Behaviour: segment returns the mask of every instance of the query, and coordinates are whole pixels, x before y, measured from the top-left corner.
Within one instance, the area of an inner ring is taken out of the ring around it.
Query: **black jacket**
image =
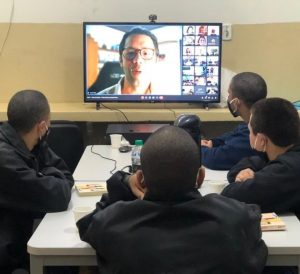
[[[267,249],[261,237],[260,222],[260,212],[257,206],[249,205],[215,194],[208,195],[204,197],[196,190],[186,194],[174,201],[158,201],[149,195],[145,196],[144,200],[135,199],[129,189],[122,181],[123,173],[119,171],[108,180],[107,184],[109,195],[104,197],[97,205],[96,210],[77,222],[81,239],[91,244],[97,253],[100,273],[153,274],[196,274],[207,273],[214,274],[261,273],[267,258]]]
[[[258,157],[252,157],[243,159],[229,171],[228,176],[229,185],[223,190],[222,195],[229,197],[248,203],[253,203],[258,204],[261,208],[262,212],[278,212],[276,213],[292,212],[296,213],[299,218],[300,212],[300,144],[294,146],[271,162]],[[254,179],[249,179],[241,183],[234,182],[237,174],[245,168],[251,168],[255,173]]]
[[[45,142],[36,146],[31,153],[28,149],[23,141],[12,127],[8,123],[4,123],[0,128],[0,234],[0,269],[6,267],[15,267],[22,266],[27,263],[28,257],[26,250],[28,241],[32,233],[33,219],[40,218],[47,212],[53,212],[66,210],[71,197],[71,189],[74,183],[72,176],[65,164],[48,146]]]

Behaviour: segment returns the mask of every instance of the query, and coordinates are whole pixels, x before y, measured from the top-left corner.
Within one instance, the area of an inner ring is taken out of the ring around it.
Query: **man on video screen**
[[[98,92],[99,95],[104,94],[119,94],[128,95],[151,94],[151,79],[153,76],[156,65],[159,59],[159,52],[157,39],[155,35],[148,30],[139,27],[133,29],[126,33],[124,35],[120,43],[119,52],[120,64],[124,72],[125,76],[121,78],[118,83],[103,90]]]

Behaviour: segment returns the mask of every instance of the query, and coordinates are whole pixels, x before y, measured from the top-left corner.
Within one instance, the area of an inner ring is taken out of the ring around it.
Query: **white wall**
[[[153,13],[158,15],[158,22],[172,22],[176,21],[181,22],[205,21],[210,22],[228,22],[234,24],[249,24],[283,22],[300,22],[300,0],[247,0],[183,0],[181,4],[173,0],[150,0],[146,1],[140,0],[0,0],[0,22],[9,22],[13,3],[14,5],[13,22],[20,23],[79,23],[83,21],[113,21],[126,22],[130,21],[143,22],[147,22],[149,14]]]

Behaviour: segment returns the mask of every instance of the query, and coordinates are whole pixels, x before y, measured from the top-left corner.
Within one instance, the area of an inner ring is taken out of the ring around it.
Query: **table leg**
[[[43,260],[42,256],[38,256],[30,255],[30,274],[43,274],[43,266],[44,268]]]

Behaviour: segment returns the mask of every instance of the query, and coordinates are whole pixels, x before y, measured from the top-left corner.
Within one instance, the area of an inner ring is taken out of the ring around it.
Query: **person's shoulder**
[[[240,123],[236,126],[236,128],[237,130],[249,132],[248,124],[246,122],[242,122]]]
[[[3,123],[0,127],[0,149],[1,159],[6,158],[8,158],[15,154],[14,152],[16,152],[18,148],[19,149],[20,149],[21,143],[18,136],[12,127],[7,123]]]
[[[17,164],[18,163],[23,162],[23,159],[26,159],[30,157],[30,155],[23,151],[23,149],[19,147],[15,147],[1,137],[1,132],[0,134],[0,166],[1,168],[5,167],[6,171],[8,169],[15,169]]]
[[[300,142],[298,143],[297,143],[294,145],[288,150],[286,151],[289,152],[300,152]]]
[[[4,135],[14,135],[12,134],[16,131],[12,128],[8,122],[2,122],[4,123],[0,123],[0,135],[4,137]]]
[[[3,127],[3,124],[1,124],[0,127],[0,142],[4,142],[5,139],[4,134],[5,134],[4,131],[5,131]]]
[[[105,226],[105,224],[109,223],[113,220],[118,222],[122,222],[123,219],[124,221],[124,216],[134,216],[138,219],[138,216],[145,214],[143,213],[144,211],[146,202],[142,200],[138,199],[130,201],[126,201],[120,200],[108,206],[103,210],[99,211],[95,214],[95,219],[101,226]]]
[[[296,144],[290,148],[284,153],[278,156],[278,158],[273,161],[275,163],[280,162],[288,166],[286,167],[292,170],[297,169],[299,172],[300,170],[300,169],[296,168],[299,166],[300,162],[300,144]]]
[[[214,207],[215,208],[227,214],[229,213],[238,215],[240,213],[249,211],[254,211],[260,214],[260,210],[258,206],[253,204],[254,205],[247,204],[243,202],[217,194],[209,194],[205,196],[204,196],[206,200],[210,202]]]
[[[205,212],[205,215],[210,217],[211,221],[216,222],[222,227],[228,231],[230,230],[249,226],[253,223],[257,224],[260,219],[260,208],[256,205],[252,204],[248,204],[217,194],[209,194],[205,196],[204,195],[202,204],[199,205],[199,211]]]
[[[249,140],[249,129],[247,124],[243,122],[239,124],[233,129],[233,131],[231,133],[232,136],[239,139],[244,139]]]

